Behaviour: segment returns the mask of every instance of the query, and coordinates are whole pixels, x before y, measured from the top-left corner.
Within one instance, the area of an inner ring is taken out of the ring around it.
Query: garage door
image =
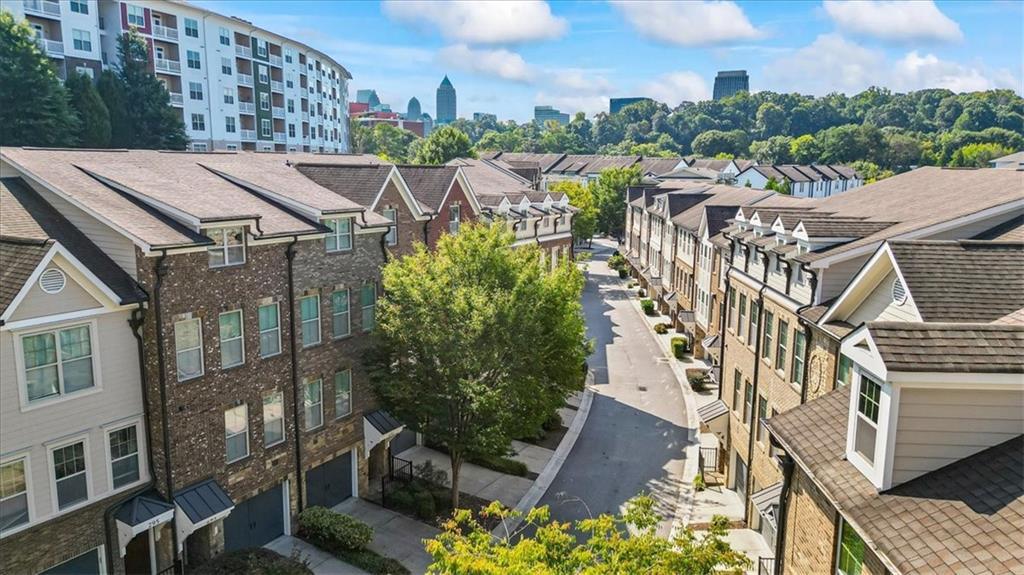
[[[101,573],[99,547],[75,558],[60,564],[41,573],[40,575],[98,575]]]
[[[225,541],[225,551],[262,546],[284,533],[284,509],[282,484],[236,505],[230,514],[224,519]]]
[[[308,471],[306,475],[307,499],[308,506],[321,506],[329,508],[351,497],[353,493],[352,484],[352,462],[351,451]]]
[[[396,456],[409,449],[416,446],[416,432],[407,428],[392,440],[390,444],[392,455]]]

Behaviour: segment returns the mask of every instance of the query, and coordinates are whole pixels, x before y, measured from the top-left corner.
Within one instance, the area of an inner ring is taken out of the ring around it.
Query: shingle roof
[[[460,158],[450,161],[448,165],[461,167],[465,176],[469,183],[472,193],[476,194],[481,201],[481,206],[492,207],[482,196],[498,197],[507,195],[511,192],[516,192],[521,194],[533,191],[525,180],[513,173],[499,167],[486,160]],[[509,197],[509,201],[517,201]]]
[[[916,306],[925,322],[988,322],[1024,307],[1024,242],[954,241],[914,241],[897,240],[889,242],[889,247]]]
[[[31,244],[16,242],[0,239],[0,314],[4,313],[38,266],[51,247],[51,243]]]
[[[490,152],[481,156],[482,159],[495,159],[507,162],[536,163],[543,173],[547,173],[551,168],[566,156],[562,153],[529,153],[507,152]]]
[[[888,371],[904,372],[1002,373],[1024,373],[1024,324],[960,323],[872,322],[866,325]]]
[[[440,206],[458,171],[458,166],[399,165],[398,169],[414,197],[422,204],[435,213],[439,210]]]
[[[880,493],[845,457],[850,390],[849,385],[767,420],[766,426],[806,474],[812,479],[872,548],[902,573],[962,573],[999,575],[1024,572],[1024,539],[1020,535],[1024,519],[1024,435]]]
[[[704,206],[728,206],[733,213],[742,205],[754,204],[766,198],[773,196],[776,192],[724,185],[714,185],[712,186],[703,186],[708,199],[694,208],[687,210],[672,218],[672,222],[676,225],[695,231],[699,226],[703,216]]]
[[[971,239],[979,240],[1004,241],[1024,241],[1024,213],[1007,221],[982,232]]]
[[[297,171],[317,184],[364,207],[373,209],[374,205],[392,170],[392,165],[333,165],[300,163],[295,166]]]

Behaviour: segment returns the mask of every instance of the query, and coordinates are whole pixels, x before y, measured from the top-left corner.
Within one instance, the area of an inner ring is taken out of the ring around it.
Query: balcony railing
[[[155,38],[177,41],[178,39],[178,31],[177,29],[155,24],[152,24],[152,36]]]
[[[170,104],[173,106],[183,106],[184,99],[182,93],[170,92]]]
[[[310,137],[307,135],[306,135],[302,137],[302,143],[306,145],[309,145],[310,143]]]
[[[251,102],[247,102],[241,101],[238,104],[240,113],[244,114],[255,115],[256,111],[255,103]]]
[[[257,140],[257,135],[255,130],[240,129],[240,138],[242,141],[251,142]]]
[[[238,73],[237,76],[238,80],[238,84],[244,86],[253,87],[253,76],[248,74]]]
[[[774,557],[760,557],[758,560],[758,575],[774,575],[775,563]]]
[[[158,71],[174,73],[180,74],[181,70],[180,61],[158,58],[154,60],[154,68]]]
[[[309,120],[309,113],[308,111],[304,111],[301,113],[301,117],[302,121],[308,122]]]
[[[37,38],[37,42],[41,48],[48,56],[55,57],[63,57],[64,53],[64,47],[63,42],[41,38]]]
[[[274,132],[273,135],[273,139],[275,143],[285,143],[286,141],[286,134],[283,132]]]
[[[39,15],[49,17],[60,17],[61,11],[59,2],[52,0],[24,0],[23,4],[24,10],[27,14]]]
[[[283,57],[271,54],[269,57],[270,65],[278,67],[283,67]]]
[[[284,85],[282,81],[271,80],[270,83],[272,91],[280,93],[284,93]]]
[[[246,58],[252,58],[252,51],[250,47],[236,44],[236,55]]]
[[[278,119],[285,119],[285,109],[282,107],[272,107],[272,117]]]

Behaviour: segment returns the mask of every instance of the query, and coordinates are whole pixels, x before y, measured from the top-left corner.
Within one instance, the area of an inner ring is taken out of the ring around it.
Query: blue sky
[[[216,11],[249,19],[255,24],[302,41],[331,55],[351,71],[350,98],[360,88],[372,88],[397,111],[404,111],[409,97],[418,96],[424,111],[434,114],[436,86],[447,73],[458,92],[458,116],[471,117],[473,112],[494,112],[502,119],[527,120],[536,104],[551,104],[567,112],[607,110],[608,97],[646,95],[676,106],[679,101],[708,98],[717,69],[747,69],[752,90],[794,91],[818,95],[834,91],[854,93],[874,84],[900,91],[942,86],[958,91],[1009,87],[1021,93],[1024,74],[1024,3],[1014,1],[906,2],[646,2],[527,1],[523,2],[365,1],[204,1],[196,2]]]

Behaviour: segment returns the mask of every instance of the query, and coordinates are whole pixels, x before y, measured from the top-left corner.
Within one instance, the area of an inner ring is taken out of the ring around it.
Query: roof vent
[[[905,303],[907,299],[907,294],[904,286],[900,278],[895,278],[892,285],[892,297],[894,304],[901,305]]]
[[[39,285],[42,290],[49,294],[58,294],[63,290],[66,284],[66,276],[62,271],[56,268],[47,268],[40,276],[39,281]]]

